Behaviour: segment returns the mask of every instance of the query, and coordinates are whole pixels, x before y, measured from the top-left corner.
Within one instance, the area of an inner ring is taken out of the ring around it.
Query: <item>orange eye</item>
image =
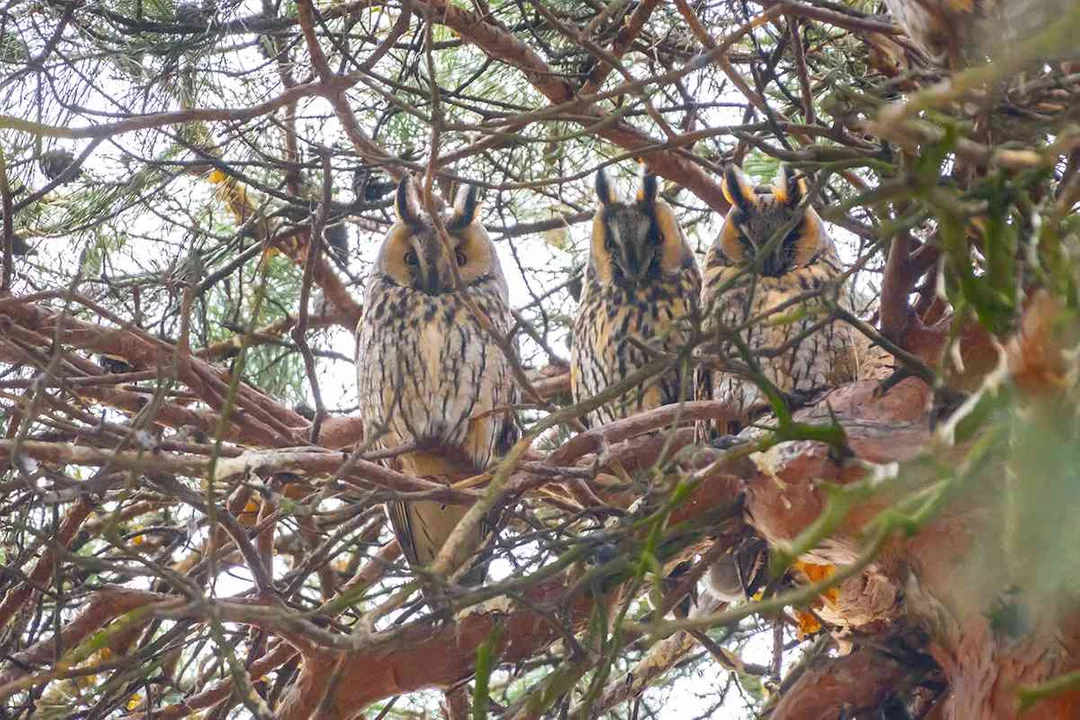
[[[405,254],[404,259],[406,264],[412,266],[418,265],[418,258],[415,252],[410,251]]]
[[[466,264],[467,260],[466,256],[460,251],[455,251],[455,258],[458,266],[463,266]]]

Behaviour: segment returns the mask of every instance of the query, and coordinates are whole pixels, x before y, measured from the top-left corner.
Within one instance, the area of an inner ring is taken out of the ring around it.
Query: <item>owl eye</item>
[[[467,260],[466,256],[460,251],[455,251],[455,259],[458,265],[459,266],[463,266],[466,264]]]
[[[409,250],[404,257],[405,263],[410,266],[414,266],[418,265],[418,258],[415,252]]]

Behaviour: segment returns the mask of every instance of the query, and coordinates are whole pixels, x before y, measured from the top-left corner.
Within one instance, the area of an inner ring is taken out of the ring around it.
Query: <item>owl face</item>
[[[397,187],[395,207],[398,220],[390,229],[375,264],[375,269],[386,282],[434,296],[455,291],[454,267],[464,288],[494,280],[502,285],[501,270],[493,244],[479,221],[476,186],[463,186],[459,191],[451,214],[443,220],[452,247],[448,252],[429,216],[423,210],[415,183],[407,177]]]
[[[726,169],[722,185],[725,196],[732,205],[712,254],[717,254],[721,264],[752,266],[763,276],[779,277],[813,261],[828,247],[820,218],[811,206],[802,210],[798,207],[806,192],[804,179],[797,178],[790,169],[782,165],[773,186],[769,188],[754,188],[736,165]],[[773,238],[786,229],[786,233],[778,241]],[[799,216],[794,228],[789,226]]]
[[[663,278],[693,262],[693,255],[671,208],[666,202],[658,198],[658,182],[656,176],[646,171],[642,176],[640,189],[634,202],[629,203],[618,201],[602,169],[596,175],[596,188],[600,204],[594,217],[590,264],[593,275],[600,283],[624,286],[640,285]]]

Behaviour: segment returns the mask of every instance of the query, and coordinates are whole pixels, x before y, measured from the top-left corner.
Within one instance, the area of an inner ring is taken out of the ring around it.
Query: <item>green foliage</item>
[[[1078,397],[1071,393],[1026,410],[1014,406],[1005,420],[1010,436],[1010,458],[1006,493],[1003,499],[1005,512],[1004,541],[1010,575],[1016,587],[1022,589],[1024,602],[1040,607],[1048,607],[1080,597],[1080,560],[1075,551],[1076,536],[1074,520],[1080,512],[1080,424],[1076,411]]]
[[[770,185],[777,173],[780,163],[777,159],[760,152],[752,152],[747,155],[743,162],[742,169],[752,177],[756,178],[760,184]]]
[[[25,43],[18,35],[5,28],[0,37],[0,65],[5,65],[16,66],[25,62],[29,57],[29,52]]]

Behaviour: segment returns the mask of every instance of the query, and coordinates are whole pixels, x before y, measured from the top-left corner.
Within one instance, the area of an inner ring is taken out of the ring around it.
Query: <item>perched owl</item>
[[[451,246],[448,251],[430,219],[422,210],[415,184],[408,177],[398,186],[395,202],[397,221],[389,230],[368,278],[366,302],[357,331],[358,392],[365,433],[381,448],[411,447],[395,459],[395,466],[405,473],[449,483],[477,474],[515,442],[517,433],[510,410],[518,398],[509,360],[466,305],[467,297],[499,333],[508,334],[512,323],[507,286],[493,244],[478,219],[476,187],[463,187],[445,224]],[[405,556],[412,565],[428,565],[469,508],[430,501],[389,502],[387,511]],[[463,564],[481,542],[487,529],[482,527],[454,563]],[[485,571],[478,565],[464,582],[481,582]],[[455,265],[461,287],[456,287],[453,269]]]
[[[856,379],[856,360],[850,327],[833,321],[815,329],[826,314],[821,302],[811,294],[842,274],[834,243],[825,232],[821,219],[811,206],[800,208],[806,186],[783,165],[772,188],[755,189],[734,165],[725,172],[722,188],[732,206],[719,235],[707,255],[702,305],[706,341],[712,345],[711,351],[742,366],[749,364],[734,337],[735,331],[768,380],[784,394],[803,396]],[[739,420],[733,430],[760,407],[765,398],[754,383],[732,372],[713,371],[706,374],[707,394],[730,403]]]
[[[594,396],[655,359],[648,347],[660,353],[675,353],[685,346],[697,317],[697,305],[702,279],[691,249],[670,206],[658,196],[657,177],[644,171],[636,201],[628,203],[618,201],[602,170],[595,176],[599,204],[593,222],[591,246],[583,293],[573,329],[571,355],[571,391],[575,402]],[[682,378],[681,366],[654,378],[589,413],[584,421],[596,425],[643,410],[679,401]],[[686,393],[692,399],[693,386],[691,382]]]

